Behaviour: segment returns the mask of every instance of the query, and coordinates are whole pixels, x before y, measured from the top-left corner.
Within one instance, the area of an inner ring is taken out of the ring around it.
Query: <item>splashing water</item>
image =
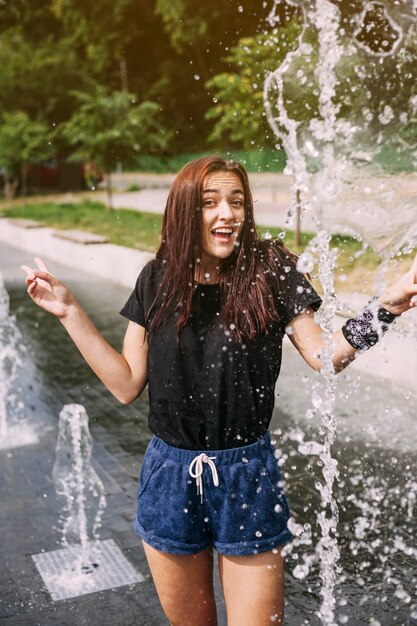
[[[295,210],[296,191],[300,192],[304,214],[312,212],[318,228],[323,224],[330,232],[344,232],[363,239],[384,257],[392,257],[406,244],[417,245],[417,232],[415,198],[417,194],[417,179],[411,174],[417,162],[415,123],[417,108],[414,76],[417,30],[416,10],[408,2],[390,3],[382,1],[363,2],[361,9],[342,15],[336,3],[325,0],[291,2],[303,14],[303,27],[296,49],[289,53],[280,67],[268,76],[264,86],[265,104],[269,122],[288,155],[287,173],[294,176],[294,203],[288,214],[288,225],[292,220]],[[269,18],[272,25],[276,22],[274,9]],[[281,3],[276,0],[275,8]]]
[[[100,555],[100,549],[98,539],[98,531],[101,524],[101,519],[106,503],[104,492],[104,485],[91,465],[92,445],[92,439],[88,425],[88,416],[83,406],[76,404],[68,404],[63,407],[59,417],[59,431],[56,449],[56,459],[53,470],[52,476],[57,494],[64,500],[64,513],[62,521],[62,547],[71,547],[77,550],[78,573],[84,572],[88,573],[98,566]]]
[[[417,34],[415,25],[416,7],[403,2],[391,3],[380,1],[364,2],[357,13],[348,17],[340,12],[343,7],[327,0],[293,0],[288,3],[298,8],[303,18],[303,25],[297,47],[287,55],[282,65],[267,77],[264,88],[264,102],[269,123],[286,152],[289,161],[285,173],[293,175],[293,204],[288,211],[287,226],[292,223],[296,210],[297,199],[301,198],[302,214],[310,213],[318,232],[299,259],[298,271],[311,272],[316,267],[324,291],[323,306],[315,316],[322,329],[325,347],[322,356],[322,381],[314,381],[310,416],[321,416],[323,443],[310,442],[311,452],[319,456],[322,463],[323,482],[315,482],[320,495],[322,509],[318,517],[321,533],[317,548],[322,583],[320,617],[325,625],[335,625],[335,589],[340,569],[338,565],[340,553],[337,541],[338,509],[333,493],[334,484],[338,477],[337,463],[330,453],[337,434],[334,407],[336,383],[332,362],[333,319],[337,308],[333,285],[333,271],[337,251],[331,251],[329,245],[331,232],[341,232],[353,235],[371,246],[386,260],[417,245],[417,226],[415,202],[417,180],[409,174],[391,175],[395,165],[386,165],[389,156],[399,160],[408,158],[412,168],[417,160],[417,148],[413,133],[408,131],[417,110],[417,98],[411,86],[407,92],[394,86],[408,76]],[[315,558],[309,558],[293,572],[295,577],[304,578]],[[281,1],[275,0],[269,19],[271,27],[277,24],[276,10]],[[303,544],[303,528],[294,528],[296,547]],[[383,76],[385,90],[376,99],[374,86]],[[364,516],[357,526],[357,533],[364,533],[369,525]],[[383,286],[383,267],[379,273],[378,290]],[[301,450],[308,451],[309,445],[301,444]],[[410,495],[408,507],[415,501]]]

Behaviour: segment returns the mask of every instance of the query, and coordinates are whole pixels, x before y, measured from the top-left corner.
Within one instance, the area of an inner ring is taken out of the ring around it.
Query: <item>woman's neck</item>
[[[195,278],[198,283],[205,284],[215,284],[219,283],[219,266],[209,267],[205,265],[199,264],[196,269]]]

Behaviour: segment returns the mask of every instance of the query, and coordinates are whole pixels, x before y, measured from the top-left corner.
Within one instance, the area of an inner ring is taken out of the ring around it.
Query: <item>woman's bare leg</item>
[[[194,555],[177,555],[161,552],[143,542],[145,552],[161,604],[171,626],[217,626],[216,608],[213,585],[213,556],[212,549],[207,549]]]
[[[238,557],[233,556],[219,555],[219,567],[227,609],[228,626],[279,626],[283,625],[284,601],[284,561],[279,549],[254,555]]]

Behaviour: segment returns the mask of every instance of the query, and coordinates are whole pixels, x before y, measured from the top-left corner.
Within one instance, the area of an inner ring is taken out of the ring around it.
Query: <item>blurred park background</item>
[[[286,164],[286,153],[267,124],[263,94],[265,77],[282,63],[289,52],[297,47],[303,19],[300,3],[290,1],[218,0],[214,3],[197,3],[192,0],[82,0],[0,0],[0,210],[3,215],[38,220],[56,228],[80,227],[109,237],[113,243],[154,251],[158,241],[160,217],[139,195],[136,204],[120,197],[115,206],[135,211],[117,211],[117,218],[104,208],[113,206],[113,191],[137,192],[143,188],[168,186],[171,180],[162,175],[176,172],[190,159],[206,153],[218,153],[240,160],[250,172],[262,173],[261,187],[276,190],[263,196],[269,203],[261,229],[276,235],[283,229],[285,211],[291,201],[291,177],[281,176]],[[356,37],[357,51],[345,55],[337,67],[338,82],[333,100],[340,116],[374,129],[379,141],[373,148],[374,160],[390,175],[412,172],[416,163],[417,93],[415,74],[417,39],[415,26],[408,29],[399,54],[384,54],[397,45],[398,33],[387,18],[383,3],[371,2],[358,30],[358,16],[363,10],[363,0],[334,0],[340,12],[340,39]],[[315,67],[319,44],[316,33],[306,34],[311,52],[285,87],[285,107],[290,117],[300,120],[300,131],[319,115],[319,91]],[[343,277],[347,261],[354,266],[361,243],[345,237],[337,240]],[[287,243],[300,251],[309,239],[309,232],[287,232]],[[377,268],[378,258],[371,250],[360,258],[361,267]],[[406,121],[390,114],[393,101],[397,111],[410,111]],[[75,197],[52,197],[60,192],[80,192]],[[343,279],[340,288],[362,288]],[[363,72],[362,52],[366,49],[367,72]],[[164,194],[154,197],[162,212]],[[381,110],[386,111],[387,123],[381,120]],[[142,173],[160,174],[150,178]]]
[[[282,171],[286,159],[267,123],[263,105],[263,86],[266,73],[275,69],[297,44],[302,18],[296,3],[277,2],[273,24],[266,19],[274,3],[255,0],[218,0],[214,3],[197,3],[191,0],[103,0],[98,3],[91,0],[1,0],[0,5],[0,155],[4,195],[23,194],[43,186],[66,188],[81,184],[67,162],[81,162],[90,188],[95,178],[121,169],[160,172],[176,171],[193,156],[209,152],[228,152],[244,162],[251,171]],[[366,103],[369,117],[382,101],[398,100],[399,91],[404,104],[417,97],[414,65],[417,42],[414,28],[399,55],[370,58],[369,63],[378,67],[380,81],[373,80],[372,71],[361,77],[359,59],[348,55],[338,69],[339,85],[335,101],[342,108],[357,108],[358,120]],[[417,119],[412,119],[409,125],[389,123],[390,141],[383,141],[378,157],[392,170],[409,171],[413,168]],[[301,109],[307,122],[317,114],[318,95],[312,63],[299,74],[308,77],[295,82],[287,97],[286,107],[291,117],[299,117]],[[371,51],[388,45],[394,36],[376,7],[359,36]],[[342,27],[350,37],[363,0],[338,1]],[[61,164],[61,177],[39,171],[40,164]],[[319,45],[312,37],[311,46]]]

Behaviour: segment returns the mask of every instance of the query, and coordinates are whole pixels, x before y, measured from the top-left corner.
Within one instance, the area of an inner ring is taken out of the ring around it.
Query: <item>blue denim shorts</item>
[[[135,524],[136,533],[149,545],[164,552],[176,554],[194,554],[212,545],[220,554],[240,556],[268,551],[293,539],[286,525],[290,516],[287,499],[282,490],[282,479],[268,432],[260,440],[248,446],[217,451],[198,451],[181,449],[170,446],[157,437],[153,437],[146,451],[140,474],[138,493],[138,509]]]

